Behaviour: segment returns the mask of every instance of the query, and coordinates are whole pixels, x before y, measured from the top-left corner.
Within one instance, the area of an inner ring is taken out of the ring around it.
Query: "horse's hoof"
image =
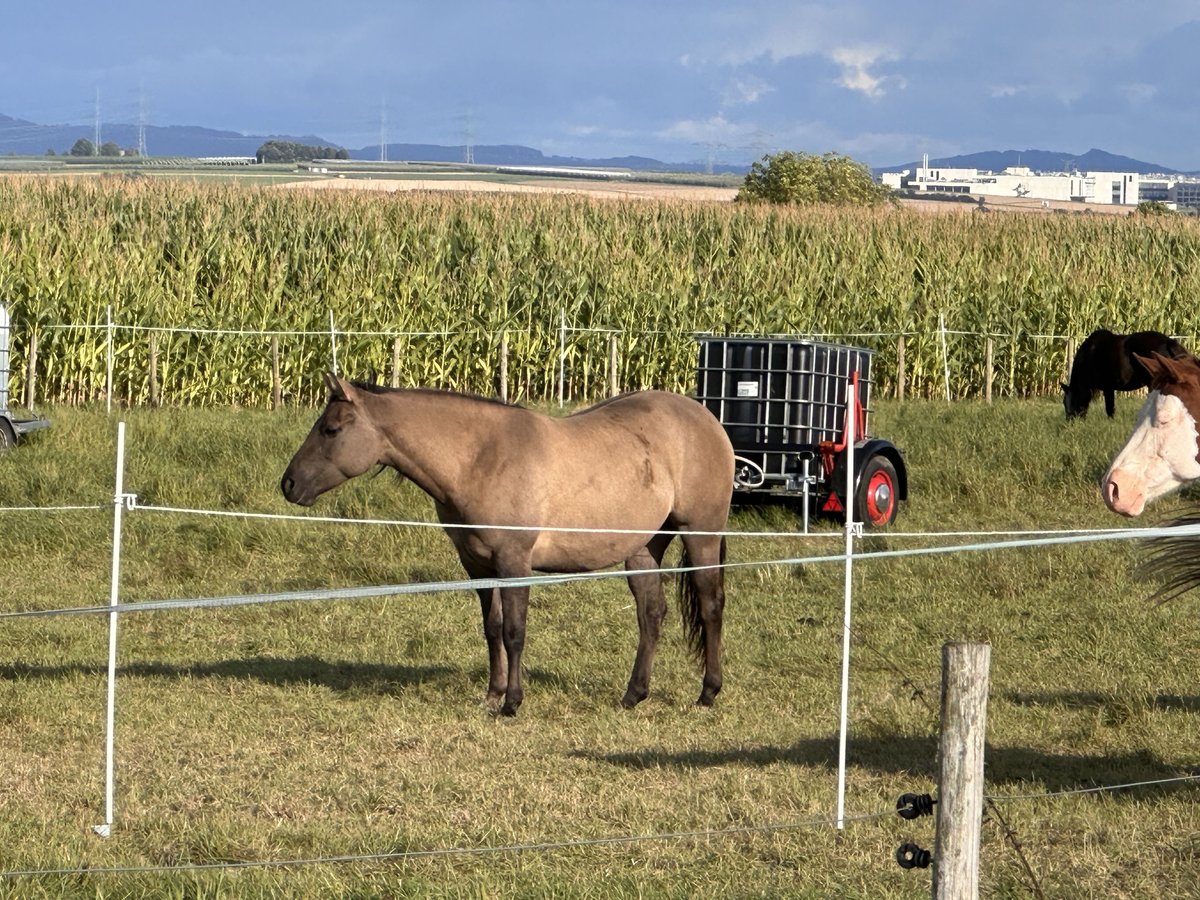
[[[505,703],[499,710],[500,715],[507,717],[515,717],[517,714],[518,707],[507,703]]]
[[[648,696],[648,692],[639,692],[627,691],[620,702],[621,706],[626,709],[632,709]]]

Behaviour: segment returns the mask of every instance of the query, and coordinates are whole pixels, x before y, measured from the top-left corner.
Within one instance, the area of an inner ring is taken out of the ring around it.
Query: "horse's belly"
[[[643,534],[618,534],[606,535],[560,532],[543,532],[535,543],[531,559],[531,566],[535,571],[550,572],[584,572],[608,568],[621,563],[646,545],[654,531],[648,531]]]

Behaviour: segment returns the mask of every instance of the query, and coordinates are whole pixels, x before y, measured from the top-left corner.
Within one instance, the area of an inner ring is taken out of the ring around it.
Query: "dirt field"
[[[464,179],[418,179],[326,178],[290,182],[279,186],[290,189],[394,191],[460,191],[490,193],[542,193],[579,194],[608,199],[668,199],[727,202],[733,201],[737,189],[684,185],[540,178],[526,182],[506,182]]]
[[[449,192],[578,194],[607,199],[642,199],[655,200],[672,199],[697,202],[732,202],[738,191],[734,188],[647,183],[538,178],[520,182],[473,179],[445,179],[307,178],[279,185],[287,189],[382,191],[445,191]],[[1039,200],[1027,198],[989,197],[984,201],[988,212],[1059,213],[1118,215],[1131,213],[1130,207]],[[899,202],[903,208],[931,214],[958,215],[976,214],[977,203],[906,199]]]

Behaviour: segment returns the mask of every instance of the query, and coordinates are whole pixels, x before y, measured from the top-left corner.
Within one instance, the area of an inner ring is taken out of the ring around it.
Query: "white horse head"
[[[1200,477],[1200,445],[1196,425],[1200,418],[1200,362],[1194,357],[1175,359],[1156,352],[1147,357],[1137,357],[1151,375],[1150,393],[1138,416],[1131,436],[1113,461],[1101,483],[1102,496],[1109,508],[1119,514],[1132,517],[1140,515],[1147,503],[1165,495]]]

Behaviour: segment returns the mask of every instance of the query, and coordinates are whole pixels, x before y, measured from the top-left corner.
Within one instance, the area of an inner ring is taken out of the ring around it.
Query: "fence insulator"
[[[900,867],[905,869],[920,868],[928,868],[932,860],[932,853],[911,842],[906,842],[898,847],[896,854],[896,860]]]
[[[898,815],[905,819],[910,820],[933,814],[933,806],[938,802],[929,794],[905,793],[899,797],[896,803],[896,808]]]

